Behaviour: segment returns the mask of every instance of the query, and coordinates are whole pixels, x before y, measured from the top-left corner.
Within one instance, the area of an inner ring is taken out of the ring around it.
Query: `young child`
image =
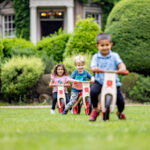
[[[120,72],[122,72],[126,70],[126,67],[122,60],[121,60],[119,55],[116,53],[111,51],[111,48],[113,44],[112,41],[110,34],[102,33],[96,36],[98,37],[96,38],[97,42],[98,53],[97,53],[94,55],[93,55],[91,63],[91,69],[92,71],[95,75],[95,83],[92,85],[91,90],[91,100],[93,107],[93,109],[89,119],[89,121],[96,121],[97,118],[99,114],[98,103],[98,95],[100,94],[104,79],[104,73],[100,73],[101,70],[117,70]],[[124,108],[124,99],[122,95],[121,90],[120,88],[121,84],[119,80],[118,75],[116,79],[117,93],[117,109],[118,107],[117,115],[119,119],[127,120],[123,112]]]
[[[74,60],[74,65],[76,66],[76,70],[72,73],[70,81],[72,82],[76,82],[78,83],[73,83],[71,94],[70,102],[67,104],[62,114],[64,115],[67,114],[69,109],[74,105],[75,101],[76,100],[78,96],[81,91],[81,90],[75,88],[75,84],[81,84],[80,83],[80,81],[86,81],[88,77],[90,79],[92,79],[90,80],[94,82],[94,77],[92,77],[90,73],[88,71],[84,70],[85,61],[83,56],[79,55],[80,56],[76,56]],[[76,85],[78,86],[80,85]]]
[[[59,84],[57,83],[63,84],[67,84],[69,81],[69,77],[67,71],[65,67],[61,62],[60,64],[58,64],[55,66],[52,74],[51,77],[50,85],[53,84]],[[55,114],[55,107],[57,100],[57,87],[54,87],[53,90],[53,99],[52,103],[51,114]],[[64,91],[65,89],[66,103],[70,102],[69,101],[69,98],[67,89],[65,86]]]

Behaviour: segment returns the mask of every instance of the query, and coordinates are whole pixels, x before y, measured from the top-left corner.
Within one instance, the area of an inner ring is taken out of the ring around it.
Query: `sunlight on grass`
[[[0,150],[34,150],[32,149],[41,150],[47,149],[56,150],[78,150],[89,149],[96,150],[94,149],[117,150],[148,150],[150,145],[149,143],[150,135],[150,106],[127,106],[125,112],[127,116],[127,121],[121,121],[117,119],[115,113],[111,114],[110,122],[101,122],[99,117],[96,122],[89,122],[88,120],[89,116],[85,116],[84,111],[79,115],[74,115],[70,113],[68,115],[64,116],[58,113],[51,115],[48,108],[41,109],[0,109]]]

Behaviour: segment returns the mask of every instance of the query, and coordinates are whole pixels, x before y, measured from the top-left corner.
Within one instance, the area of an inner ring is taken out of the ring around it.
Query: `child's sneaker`
[[[64,109],[64,112],[63,110],[62,115],[66,115],[68,112],[69,111]]]
[[[51,109],[50,113],[53,114],[55,114],[55,110]]]
[[[126,117],[124,113],[123,112],[121,113],[117,111],[116,113],[118,117],[118,119],[122,120],[126,120]]]
[[[99,114],[100,113],[94,110],[92,110],[89,120],[90,121],[96,121],[97,118]]]

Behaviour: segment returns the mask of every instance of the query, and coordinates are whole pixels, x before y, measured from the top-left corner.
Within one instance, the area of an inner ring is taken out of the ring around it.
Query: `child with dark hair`
[[[126,70],[126,66],[125,65],[118,54],[114,52],[111,51],[111,47],[113,46],[112,39],[110,35],[106,33],[102,33],[98,35],[97,34],[96,41],[97,39],[97,44],[96,44],[98,51],[97,53],[93,55],[91,63],[91,69],[92,71],[95,75],[95,83],[92,85],[91,90],[91,100],[93,107],[93,109],[89,119],[89,121],[94,121],[96,120],[98,116],[100,111],[98,108],[98,96],[101,92],[102,87],[104,80],[104,73],[101,73],[102,70],[118,70],[119,72],[123,72]],[[126,118],[124,113],[123,113],[125,102],[124,104],[124,99],[122,95],[120,87],[121,85],[121,84],[119,79],[117,75],[116,79],[117,93],[117,109],[118,107],[117,115],[119,119],[121,119],[125,120]]]
[[[54,69],[52,75],[51,73],[51,78],[50,85],[53,84],[59,84],[57,83],[62,84],[67,84],[69,81],[69,77],[67,71],[65,67],[62,63],[58,64],[54,67]],[[55,114],[55,107],[57,100],[57,89],[55,86],[53,89],[53,98],[52,103],[51,114]],[[70,102],[69,101],[69,98],[67,89],[65,86],[64,91],[65,89],[66,103]]]

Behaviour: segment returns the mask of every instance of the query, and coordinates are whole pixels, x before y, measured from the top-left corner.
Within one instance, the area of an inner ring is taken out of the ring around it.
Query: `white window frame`
[[[97,18],[94,18],[96,22],[97,22],[100,27],[102,27],[102,12],[100,8],[98,7],[84,7],[83,10],[83,18],[86,19],[87,18],[86,15],[88,13],[95,15],[98,15],[98,20],[95,19]]]
[[[14,14],[5,14],[7,15],[3,15],[3,37],[6,38],[11,38],[15,37],[15,27],[13,27],[14,22],[14,18],[13,20],[14,16],[13,18]],[[7,18],[5,21],[6,16]],[[9,19],[10,16],[10,21]]]

